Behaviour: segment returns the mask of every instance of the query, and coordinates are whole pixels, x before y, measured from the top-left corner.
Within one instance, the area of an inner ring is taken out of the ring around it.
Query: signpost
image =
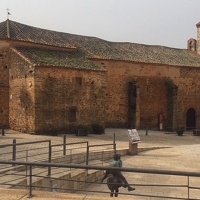
[[[128,130],[127,132],[129,139],[129,153],[130,155],[134,155],[138,154],[138,143],[141,142],[140,136],[139,135],[136,129],[130,129],[132,130]]]

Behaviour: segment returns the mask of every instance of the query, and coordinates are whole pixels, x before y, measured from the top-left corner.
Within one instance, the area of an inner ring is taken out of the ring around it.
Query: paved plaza
[[[175,133],[167,133],[160,131],[155,131],[149,130],[146,136],[146,130],[138,130],[142,142],[138,144],[139,150],[138,155],[131,156],[127,155],[122,157],[123,167],[150,169],[152,169],[193,172],[200,172],[200,136],[195,136],[190,132],[185,132],[183,136],[179,136]],[[67,143],[83,141],[88,141],[90,145],[95,144],[104,144],[112,142],[114,133],[116,138],[117,149],[128,149],[129,143],[127,133],[127,129],[106,129],[105,134],[99,135],[91,134],[87,136],[76,136],[72,134],[67,134]],[[185,177],[176,177],[156,175],[135,173],[131,173],[125,172],[124,175],[131,184],[135,185],[136,190],[133,192],[138,194],[143,193],[148,193],[153,194],[155,190],[151,187],[148,188],[140,186],[140,184],[151,183],[157,184],[165,183],[172,180],[176,184],[186,182]],[[0,135],[0,144],[10,144],[14,138],[19,142],[23,142],[47,139],[51,139],[53,144],[62,143],[63,139],[63,135],[54,136],[36,135],[29,135],[10,130],[5,130],[5,136]],[[83,194],[76,198],[89,199],[99,199],[108,196],[108,194],[96,194],[92,193]],[[108,191],[107,185],[98,183],[91,186],[87,189],[98,191]],[[131,199],[149,199],[147,198],[142,198],[131,196],[126,196],[121,195],[118,199],[122,198]],[[192,183],[199,185],[200,184],[200,180],[194,178],[191,179]],[[172,188],[167,191],[167,193],[172,195],[176,193],[176,190]],[[163,194],[163,190],[161,186],[159,193],[156,189],[156,195]],[[200,197],[200,193],[194,193],[194,198]],[[120,187],[120,192],[126,192],[126,189]],[[184,197],[186,191],[182,190],[183,195]],[[15,199],[24,199],[20,197]]]

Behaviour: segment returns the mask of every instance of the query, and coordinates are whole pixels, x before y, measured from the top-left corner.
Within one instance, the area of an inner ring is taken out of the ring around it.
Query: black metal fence
[[[0,181],[1,187],[7,185],[18,188],[27,188],[29,192],[28,197],[33,197],[34,190],[51,191],[55,190],[65,192],[73,192],[79,193],[84,192],[91,193],[106,193],[109,197],[109,190],[102,192],[102,190],[87,190],[87,185],[90,184],[90,189],[93,184],[104,184],[99,182],[103,174],[102,173],[94,179],[87,179],[88,175],[88,170],[94,170],[102,172],[106,170],[120,171],[133,174],[135,175],[140,174],[153,175],[157,175],[162,176],[158,179],[165,180],[167,175],[168,181],[161,181],[161,183],[149,180],[147,183],[139,183],[135,182],[130,184],[136,186],[136,191],[129,193],[119,193],[119,196],[128,195],[144,197],[144,198],[148,197],[152,199],[183,199],[194,200],[200,199],[200,188],[198,185],[200,177],[200,173],[179,171],[155,170],[146,169],[128,168],[115,168],[100,166],[95,166],[75,164],[48,163],[43,162],[7,161],[0,161],[0,164],[7,165],[15,165],[26,166],[29,170],[28,175],[22,174],[16,174],[18,183],[11,181],[7,178],[4,182]],[[81,169],[85,171],[85,176],[73,179],[72,177],[68,176],[57,177],[53,175],[48,174],[44,175],[33,172],[34,167],[51,168],[56,168],[59,170],[64,169],[67,171],[69,168],[81,170]],[[40,184],[35,184],[35,179],[47,179],[44,185],[40,180]],[[177,177],[184,177],[184,179],[179,183],[176,182]],[[65,182],[64,186],[59,184],[54,184],[59,181]],[[0,179],[6,176],[1,174]],[[173,192],[168,192],[170,187]],[[9,178],[9,173],[5,174]],[[196,179],[196,185],[195,183],[193,179]],[[76,187],[74,187],[74,183],[76,183]],[[149,188],[150,186],[150,190],[143,188]],[[148,191],[152,191],[152,193],[148,193]],[[174,180],[170,177],[175,177]],[[21,179],[21,182],[18,181]]]

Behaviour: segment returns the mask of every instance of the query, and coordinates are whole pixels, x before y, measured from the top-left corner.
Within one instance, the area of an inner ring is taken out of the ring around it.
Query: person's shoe
[[[136,189],[129,186],[128,189],[128,191],[132,191]]]

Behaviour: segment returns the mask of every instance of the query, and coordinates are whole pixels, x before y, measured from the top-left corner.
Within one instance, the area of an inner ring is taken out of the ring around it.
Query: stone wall
[[[11,129],[18,130],[22,132],[30,132],[34,131],[35,127],[35,111],[34,78],[34,68],[27,62],[18,55],[14,53],[11,53],[11,63],[9,75],[10,81],[10,106],[9,110],[10,114],[10,125]]]
[[[197,26],[197,53],[200,54],[200,23],[198,23]]]
[[[105,122],[105,113],[106,101],[105,97],[106,85],[106,73],[101,71],[80,70],[61,67],[36,67],[35,72],[35,92],[36,106],[35,110],[36,114],[36,119],[35,123],[36,127],[36,132],[52,129],[58,130],[65,129],[75,126],[85,125],[89,125],[94,122]],[[70,121],[70,109],[76,109],[76,121]],[[81,79],[81,84],[76,82],[76,77],[80,81]]]
[[[9,127],[9,84],[8,80],[9,74],[9,51],[7,46],[8,46],[6,42],[1,42],[0,45],[0,126],[3,125],[4,125],[7,127]]]
[[[92,60],[97,64],[104,67],[108,70],[108,84],[106,93],[107,97],[106,120],[107,127],[120,127],[124,126],[126,127],[130,124],[128,120],[128,83],[133,80],[138,85],[137,92],[137,103],[135,113],[136,117],[134,123],[136,128],[143,128],[148,127],[152,129],[158,129],[159,116],[161,113],[163,120],[163,127],[174,126],[177,124],[185,125],[186,121],[186,113],[189,108],[194,108],[199,117],[199,94],[200,96],[199,87],[200,82],[199,80],[198,69],[185,67],[168,66],[127,62],[119,61],[104,61]],[[169,106],[169,98],[167,88],[165,83],[169,78],[178,86],[177,105],[172,113],[170,113]],[[175,116],[174,124],[172,124],[170,119],[172,114]],[[197,123],[198,127],[200,124]]]
[[[93,62],[106,69],[108,72],[75,69],[60,67],[52,67],[46,66],[34,68],[30,62],[24,60],[21,56],[14,53],[10,53],[9,44],[5,41],[1,41],[0,46],[0,90],[1,94],[0,103],[0,125],[4,124],[12,129],[24,132],[35,132],[45,131],[51,129],[67,129],[74,126],[89,125],[95,122],[106,122],[106,127],[125,127],[130,128],[130,125],[138,129],[147,127],[153,129],[158,129],[159,115],[162,115],[163,123],[164,127],[180,125],[186,126],[187,111],[191,108],[195,110],[196,118],[196,128],[200,128],[200,81],[199,68],[171,66],[141,63],[136,63],[124,61],[104,60],[93,60]],[[170,99],[165,82],[170,79],[178,88],[178,92],[173,105],[170,104]],[[133,108],[129,108],[128,86],[131,81],[137,86]],[[70,112],[71,110],[76,112],[75,120],[71,120]],[[130,109],[133,113],[130,119]]]
[[[25,61],[19,56],[14,53],[12,55],[12,63],[10,69],[10,86],[11,90],[10,97],[10,126],[12,129],[30,133],[31,132],[39,132],[51,130],[59,130],[82,125],[88,125],[94,122],[100,122],[104,123],[105,119],[105,108],[106,102],[105,98],[106,82],[106,77],[105,72],[101,72],[85,70],[81,71],[81,70],[68,69],[60,67],[39,67],[33,68],[29,63]],[[69,109],[76,109],[76,121],[70,123],[69,116]],[[82,86],[76,86],[75,81],[75,77],[82,78]]]
[[[200,127],[199,119],[200,113],[200,103],[199,105],[200,99],[200,78],[199,69],[197,68],[192,68],[182,67],[180,70],[180,76],[174,77],[174,82],[178,87],[177,104],[178,104],[176,112],[176,120],[177,118],[176,124],[180,124],[185,125],[187,111],[191,108],[193,108],[196,112],[196,127]]]

